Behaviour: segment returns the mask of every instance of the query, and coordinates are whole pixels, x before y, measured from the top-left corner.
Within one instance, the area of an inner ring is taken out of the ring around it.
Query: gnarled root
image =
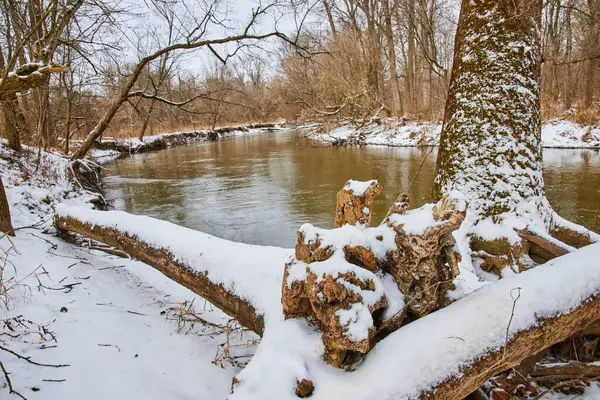
[[[591,244],[600,240],[600,236],[575,224],[570,223],[554,213],[550,229],[540,232],[540,228],[528,227],[516,231],[521,240],[517,243],[510,243],[506,237],[493,240],[486,240],[474,234],[471,238],[471,244],[472,256],[481,259],[480,269],[501,277],[503,270],[507,267],[511,267],[520,272],[568,253],[578,248]]]
[[[401,326],[407,310],[402,303],[402,293],[409,299],[408,310],[415,316],[422,316],[445,304],[445,292],[453,287],[451,282],[458,274],[459,255],[452,250],[455,243],[451,233],[460,226],[466,212],[466,203],[446,197],[436,205],[428,205],[405,214],[409,203],[407,194],[402,194],[393,205],[383,224],[377,228],[367,228],[364,224],[369,222],[373,198],[382,190],[376,181],[364,182],[350,181],[338,194],[338,208],[335,225],[346,225],[334,230],[324,230],[305,225],[299,230],[296,248],[296,259],[285,266],[282,290],[282,303],[285,318],[305,318],[320,328],[325,348],[325,359],[331,364],[339,367],[345,364],[349,356],[366,354],[378,340]]]

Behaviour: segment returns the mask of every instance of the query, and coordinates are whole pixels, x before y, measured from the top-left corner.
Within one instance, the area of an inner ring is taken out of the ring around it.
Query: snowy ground
[[[224,357],[227,339],[223,329],[191,321],[180,312],[192,302],[196,316],[221,326],[227,325],[228,317],[194,294],[142,263],[67,243],[55,236],[50,220],[56,203],[88,207],[92,195],[73,190],[67,179],[67,161],[57,155],[45,154],[36,172],[35,153],[17,160],[4,147],[0,147],[0,166],[18,237],[0,239],[0,265],[4,265],[3,283],[7,289],[8,309],[1,308],[0,346],[39,363],[70,365],[65,367],[38,367],[0,348],[0,360],[8,372],[14,388],[28,399],[64,400],[75,399],[226,399],[230,394],[232,378],[237,375],[256,350],[257,335],[236,330],[229,336],[230,354]],[[477,340],[489,340],[491,348],[504,343],[506,326],[497,321],[509,316],[512,303],[510,293],[516,285],[523,288],[519,313],[511,326],[511,332],[525,328],[539,316],[528,313],[534,309],[550,314],[566,309],[579,300],[572,294],[581,288],[581,297],[596,292],[600,286],[595,260],[599,244],[574,255],[564,262],[551,264],[489,286],[471,295],[498,300],[494,312],[470,309],[472,303],[462,301],[403,328],[378,345],[360,369],[349,375],[322,363],[320,337],[303,322],[278,320],[267,329],[264,341],[281,331],[288,334],[283,342],[270,340],[240,377],[245,382],[233,398],[279,399],[293,398],[293,381],[299,372],[310,374],[316,385],[315,398],[332,399],[371,398],[406,398],[411,389],[432,375],[443,377],[457,367],[457,356],[466,361],[479,343],[444,341],[442,352],[431,344],[436,335],[467,337],[474,326],[463,323],[466,315],[479,316],[471,322],[487,333]],[[600,399],[600,387],[592,386],[582,398],[548,395],[544,399]],[[293,250],[253,247],[255,251],[263,251],[277,261]],[[222,245],[211,247],[211,259],[218,261],[227,249],[227,242],[216,239]],[[245,245],[231,243],[233,260],[246,250]],[[10,398],[4,379],[0,373],[0,398]],[[456,316],[447,321],[447,330],[436,332],[440,320],[449,315]],[[282,393],[281,379],[292,379],[289,390]],[[545,284],[535,277],[543,274],[549,279]],[[303,362],[297,352],[310,355]],[[154,238],[163,231],[147,232]],[[265,283],[262,289],[279,286]],[[568,293],[564,297],[553,293]]]
[[[0,360],[4,365],[15,389],[28,399],[62,400],[75,399],[225,399],[231,391],[231,381],[254,352],[257,336],[252,333],[236,330],[230,335],[231,357],[223,357],[226,336],[221,329],[187,321],[194,317],[180,318],[181,312],[169,308],[179,308],[192,302],[197,315],[211,322],[225,326],[229,318],[196,295],[165,277],[145,264],[68,244],[55,236],[49,220],[53,205],[60,201],[83,205],[92,197],[81,192],[69,193],[71,188],[66,178],[66,160],[56,156],[45,156],[37,173],[34,165],[35,155],[19,160],[20,167],[6,160],[10,154],[3,146],[0,150],[0,166],[18,236],[10,241],[6,238],[0,239],[0,246],[6,254],[0,256],[5,271],[2,280],[8,289],[8,311],[0,305],[0,345],[39,363],[70,365],[60,368],[35,366],[0,349]],[[5,381],[0,373],[0,399],[18,399],[16,395],[9,396]],[[17,229],[35,224],[40,224],[36,228]]]
[[[383,119],[378,123],[370,123],[361,127],[350,123],[344,123],[329,132],[324,132],[322,127],[318,126],[309,127],[309,137],[316,140],[333,143],[346,143],[352,145],[377,145],[399,147],[409,147],[431,145],[437,145],[442,127],[441,123],[400,121],[394,118]],[[542,127],[542,143],[544,148],[600,148],[600,126],[582,126],[566,120],[551,120],[545,122]]]

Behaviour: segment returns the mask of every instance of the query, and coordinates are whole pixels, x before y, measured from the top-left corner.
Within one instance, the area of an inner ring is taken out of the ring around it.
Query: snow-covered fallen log
[[[295,399],[294,389],[297,381],[304,379],[313,381],[315,389],[311,399],[419,399],[454,400],[463,398],[492,376],[520,363],[524,359],[585,329],[600,320],[600,244],[594,244],[555,259],[548,263],[484,287],[472,294],[444,308],[402,327],[377,344],[361,364],[352,372],[343,372],[322,362],[322,347],[319,333],[302,321],[292,320],[267,325],[259,350],[246,368],[237,377],[239,382],[231,398],[248,400],[255,399]]]
[[[61,205],[56,208],[56,225],[61,229],[77,232],[125,250],[212,301],[243,324],[264,335],[257,353],[247,367],[238,375],[232,399],[295,399],[298,382],[311,382],[314,386],[313,399],[362,399],[383,398],[448,400],[462,398],[475,390],[486,380],[544,349],[594,325],[600,321],[600,244],[595,244],[573,252],[533,269],[484,287],[449,306],[406,325],[382,340],[351,373],[329,366],[323,359],[324,349],[320,331],[303,320],[295,319],[284,320],[282,316],[281,293],[282,266],[292,251],[269,247],[253,246],[230,242],[151,218],[135,216],[120,212],[103,212]]]
[[[81,207],[73,207],[62,204],[55,207],[55,225],[59,230],[77,233],[115,247],[159,270],[163,274],[205,298],[246,327],[259,334],[263,332],[265,320],[270,316],[283,317],[280,296],[283,267],[292,251],[280,248],[250,245],[232,242],[156,219],[114,211],[96,211]]]

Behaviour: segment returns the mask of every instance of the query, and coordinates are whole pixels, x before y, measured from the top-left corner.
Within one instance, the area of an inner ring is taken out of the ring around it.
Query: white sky
[[[251,18],[252,10],[262,4],[263,7],[276,1],[280,6],[269,9],[269,14],[262,15],[254,29],[256,33],[263,33],[272,31],[276,28],[280,31],[292,36],[296,31],[296,25],[291,9],[284,6],[290,4],[290,0],[216,0],[221,2],[219,9],[223,14],[227,14],[226,27],[214,25],[205,37],[223,37],[227,35],[240,33]],[[138,39],[133,33],[134,30],[138,32],[138,36],[144,36],[146,44],[142,47],[158,48],[155,37],[161,37],[166,43],[166,23],[152,7],[150,2],[142,0],[132,0],[132,6],[141,16],[128,21],[131,30],[122,36],[120,40],[123,46],[129,49],[123,56],[134,61],[141,56],[148,54],[150,50],[139,50]],[[193,74],[200,74],[217,62],[217,58],[206,49],[195,51],[185,51],[180,53],[179,70],[183,72],[187,71]],[[276,39],[260,43],[266,51],[258,51],[269,64],[269,70],[272,71],[277,68],[279,58],[277,53],[280,41]],[[213,47],[224,57],[228,50],[233,51],[235,46],[234,45]],[[213,0],[185,0],[189,5],[210,4]],[[184,24],[189,29],[192,24]],[[198,17],[203,12],[196,12]]]

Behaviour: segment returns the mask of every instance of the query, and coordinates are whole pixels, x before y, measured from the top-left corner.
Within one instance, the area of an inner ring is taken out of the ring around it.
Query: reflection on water
[[[184,146],[153,153],[137,155],[111,164],[105,180],[108,198],[114,201],[115,208],[162,219],[228,239],[248,243],[289,247],[295,244],[297,228],[305,221],[323,227],[332,227],[334,219],[336,193],[349,178],[360,180],[378,179],[384,188],[384,193],[375,201],[374,221],[380,221],[399,192],[407,189],[422,163],[428,149],[376,147],[361,148],[311,147],[311,142],[301,139],[295,130],[247,136],[193,146]],[[546,187],[551,203],[562,216],[600,231],[600,217],[596,218],[600,209],[600,153],[592,151],[566,150],[546,150],[544,154]],[[425,161],[411,190],[413,207],[429,201],[436,156],[435,150]]]

